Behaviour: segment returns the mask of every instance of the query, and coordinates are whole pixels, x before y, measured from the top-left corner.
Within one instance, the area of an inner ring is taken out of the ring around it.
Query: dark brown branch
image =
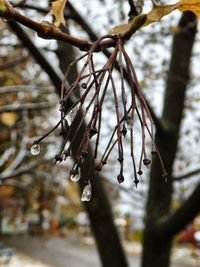
[[[5,11],[1,11],[0,13],[0,17],[1,17],[8,20],[13,20],[37,32],[38,36],[44,39],[51,39],[63,41],[68,43],[84,51],[89,49],[93,45],[89,41],[80,39],[72,36],[68,34],[64,33],[58,28],[51,24],[37,22],[23,15],[9,4],[6,1],[5,7]],[[106,47],[114,46],[115,42],[112,38],[111,40],[105,41],[100,42],[98,47],[97,50]]]
[[[175,213],[170,216],[166,221],[160,223],[157,229],[158,233],[160,233],[162,237],[166,236],[168,238],[172,237],[175,235],[194,219],[198,214],[200,211],[200,183],[199,183],[191,195]]]
[[[192,171],[183,175],[176,177],[173,178],[173,181],[181,181],[185,179],[190,178],[192,176],[196,176],[194,175],[200,174],[200,169],[199,169]]]
[[[58,28],[51,24],[47,23],[39,23],[23,15],[18,11],[6,0],[4,0],[3,3],[3,7],[0,12],[0,17],[1,17],[7,20],[13,20],[37,32],[38,36],[44,39],[51,39],[63,41],[68,43],[80,49],[81,50],[85,51],[89,50],[92,46],[93,44],[86,40],[83,40],[72,36],[63,32]],[[130,39],[133,34],[143,25],[146,20],[146,15],[142,15],[137,17],[137,21],[135,21],[134,25],[132,25],[128,31],[121,35],[121,39],[124,41]],[[98,51],[104,48],[112,47],[115,46],[116,41],[115,40],[111,38],[112,39],[100,41],[97,47],[96,46],[96,51]]]

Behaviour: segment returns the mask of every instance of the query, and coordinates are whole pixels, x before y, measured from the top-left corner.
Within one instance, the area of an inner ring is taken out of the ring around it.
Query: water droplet
[[[133,128],[134,121],[130,116],[128,117],[127,117],[125,121],[125,125],[127,130],[132,130]]]
[[[73,121],[75,117],[78,110],[78,107],[77,106],[75,107],[68,113],[67,118],[68,123],[71,124]]]
[[[40,145],[38,144],[34,144],[31,148],[31,154],[35,156],[39,154],[40,152]]]
[[[78,182],[81,177],[79,172],[78,170],[76,174],[71,174],[70,179],[72,180],[70,181],[77,182]]]
[[[97,131],[96,127],[94,127],[90,129],[89,132],[89,138],[91,138],[99,132]]]
[[[91,192],[92,194],[91,189],[91,185],[89,181],[87,185],[85,185],[85,186],[82,193],[81,200],[81,201],[85,202],[86,201],[90,201],[91,197]]]

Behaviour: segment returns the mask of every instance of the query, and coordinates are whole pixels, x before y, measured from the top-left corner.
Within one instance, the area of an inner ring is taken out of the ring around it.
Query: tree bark
[[[196,17],[190,12],[185,12],[182,16],[178,26],[180,30],[175,34],[173,42],[171,59],[166,86],[162,119],[163,123],[163,130],[156,133],[156,141],[163,159],[168,175],[167,180],[162,177],[160,164],[157,158],[153,160],[150,176],[149,194],[147,204],[143,244],[142,267],[152,266],[157,267],[168,267],[169,265],[170,252],[174,233],[170,235],[163,235],[165,228],[163,232],[159,231],[159,224],[169,216],[172,197],[173,187],[172,169],[176,154],[179,135],[179,131],[184,107],[184,103],[186,91],[189,79],[189,68],[196,30]]]

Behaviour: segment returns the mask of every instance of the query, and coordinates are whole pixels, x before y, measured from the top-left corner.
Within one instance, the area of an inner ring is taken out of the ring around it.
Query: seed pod
[[[120,183],[124,182],[124,176],[121,174],[120,173],[117,177],[118,182]]]
[[[86,89],[87,89],[87,84],[86,83],[82,83],[81,86],[81,88]]]
[[[151,160],[150,160],[146,158],[147,159],[143,159],[143,163],[146,167],[147,166],[151,163]]]

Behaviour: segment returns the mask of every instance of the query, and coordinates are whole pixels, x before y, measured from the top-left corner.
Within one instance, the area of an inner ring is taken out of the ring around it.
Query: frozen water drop
[[[85,185],[85,186],[82,193],[81,200],[81,201],[85,202],[86,201],[90,201],[92,192],[91,191],[91,185],[89,181],[87,185]]]
[[[125,121],[125,123],[127,130],[132,130],[133,128],[134,121],[133,120],[131,117],[128,117]]]
[[[79,171],[75,174],[71,174],[71,175],[70,177],[71,181],[76,182],[78,182],[81,176],[80,175]]]
[[[39,154],[40,152],[40,145],[38,144],[34,144],[31,148],[31,154],[35,156]]]

